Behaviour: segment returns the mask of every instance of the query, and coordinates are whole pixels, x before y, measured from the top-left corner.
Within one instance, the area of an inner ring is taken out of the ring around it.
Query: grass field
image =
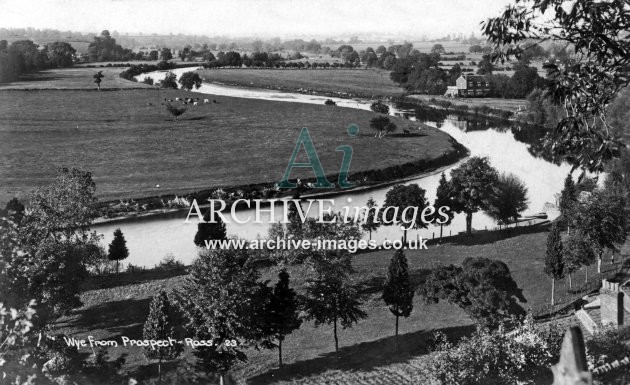
[[[358,93],[368,95],[380,95],[387,96],[400,94],[403,90],[389,79],[389,71],[373,69],[299,70],[260,70],[240,69],[200,70],[199,72],[203,79],[207,81],[256,87],[291,90],[302,88],[312,89],[321,92],[335,92]]]
[[[308,127],[325,170],[328,174],[337,174],[343,157],[334,149],[343,143],[354,147],[350,172],[386,167],[424,158],[436,158],[452,148],[451,138],[433,128],[424,127],[422,135],[376,139],[369,128],[369,121],[375,114],[371,112],[331,106],[290,103],[212,96],[181,91],[148,89],[115,91],[73,90],[0,91],[0,204],[14,196],[23,197],[30,190],[49,181],[58,166],[73,166],[92,171],[97,185],[97,196],[108,199],[138,197],[197,190],[203,188],[279,181],[282,177],[302,127]],[[165,98],[173,99],[178,96],[209,97],[217,102],[192,107],[176,122],[161,104]],[[420,124],[393,117],[401,132],[406,126],[416,131]],[[345,129],[351,124],[357,124],[361,130],[358,136],[350,138]]]
[[[249,361],[238,366],[232,373],[239,382],[257,385],[276,383],[319,384],[421,384],[420,369],[424,364],[427,347],[426,342],[432,331],[443,330],[453,338],[471,331],[472,321],[458,307],[445,303],[426,305],[417,295],[414,301],[414,309],[410,317],[400,321],[401,347],[399,354],[393,352],[393,335],[394,318],[379,297],[392,251],[381,251],[357,255],[353,262],[356,272],[352,279],[365,285],[364,293],[368,299],[364,307],[369,317],[352,328],[340,331],[340,360],[335,359],[331,328],[327,326],[316,328],[308,322],[285,340],[284,357],[286,365],[282,371],[277,371],[277,351],[249,351]],[[429,270],[439,264],[459,264],[467,257],[485,257],[505,261],[527,300],[523,307],[538,306],[547,302],[550,295],[551,281],[542,273],[547,226],[490,233],[472,239],[462,238],[440,245],[431,245],[427,251],[407,251],[412,282],[416,286],[421,284]],[[150,299],[160,288],[169,289],[180,285],[184,277],[180,275],[171,277],[159,272],[149,272],[130,277],[120,276],[121,283],[93,284],[82,295],[84,306],[60,324],[62,332],[82,337],[90,334],[98,338],[114,338],[125,335],[131,338],[141,336],[141,329],[147,313]],[[130,350],[126,370],[143,375],[154,369],[144,358],[140,350]],[[298,265],[290,269],[293,285],[299,291],[303,290],[304,270]],[[276,270],[267,267],[263,272],[263,279],[275,280]],[[566,293],[565,282],[556,284],[558,298]],[[574,277],[575,283],[584,281],[583,275],[577,273]]]
[[[102,70],[104,77],[101,84],[101,90],[116,89],[142,89],[151,88],[153,87],[145,84],[132,82],[119,77],[119,73],[126,68],[114,67],[99,67],[95,68],[75,67],[76,68],[53,69],[41,71],[23,76],[20,81],[9,83],[0,83],[0,91],[7,90],[42,89],[81,89],[96,90],[93,75]]]

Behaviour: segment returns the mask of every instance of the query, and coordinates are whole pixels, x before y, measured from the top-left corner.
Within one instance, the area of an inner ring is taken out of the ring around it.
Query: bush
[[[170,253],[166,255],[165,256],[159,264],[157,268],[163,270],[170,270],[179,269],[184,267],[183,263],[175,259],[174,255]]]
[[[370,109],[375,112],[384,114],[388,114],[390,109],[389,106],[386,105],[380,101],[378,101],[371,104]]]
[[[145,77],[143,81],[142,82],[142,83],[150,85],[153,85],[154,83],[154,82],[153,78],[146,76],[148,77]]]
[[[328,99],[327,99],[324,104],[327,105],[334,105],[332,106],[336,105],[336,102],[332,101],[334,100]]]

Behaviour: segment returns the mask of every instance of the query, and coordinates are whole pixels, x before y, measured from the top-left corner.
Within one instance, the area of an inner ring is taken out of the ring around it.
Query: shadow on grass
[[[143,326],[149,311],[150,298],[140,300],[134,299],[109,302],[74,312],[67,320],[63,321],[63,327],[74,327],[86,330],[95,330],[99,329],[106,330],[115,336],[126,336],[132,339],[141,339]]]
[[[361,343],[341,348],[338,356],[333,352],[323,354],[316,358],[296,362],[286,365],[281,369],[274,369],[249,379],[247,383],[251,385],[265,385],[280,381],[289,381],[300,377],[318,375],[330,369],[349,371],[366,371],[387,365],[406,362],[418,355],[428,353],[427,340],[431,334],[429,331],[423,330],[399,335],[399,349],[397,353],[394,351],[395,337],[391,336],[373,341]],[[451,327],[439,329],[446,334],[450,341],[454,341],[474,331],[474,326]]]
[[[157,280],[165,279],[188,274],[188,273],[185,267],[169,269],[156,269],[128,272],[122,272],[118,275],[114,274],[108,275],[91,277],[89,280],[84,283],[81,289],[83,291],[102,289],[106,289],[133,284],[140,284]]]
[[[386,277],[384,276],[373,276],[359,283],[359,293],[363,295],[373,295],[382,293]],[[432,269],[425,268],[409,271],[409,275],[411,286],[414,291],[419,287],[425,282],[427,277],[431,273]]]
[[[450,243],[456,245],[476,245],[487,244],[527,234],[531,234],[549,231],[550,224],[547,222],[536,225],[519,227],[520,228],[509,228],[504,230],[486,231],[475,232],[471,235],[462,234],[443,239],[443,244]],[[437,241],[427,242],[427,244],[436,243]]]

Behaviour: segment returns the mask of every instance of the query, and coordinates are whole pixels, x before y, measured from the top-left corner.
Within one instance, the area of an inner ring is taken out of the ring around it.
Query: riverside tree
[[[177,77],[175,73],[174,73],[170,71],[165,74],[164,80],[160,81],[160,87],[163,88],[167,88],[178,89],[177,81]]]
[[[398,351],[398,335],[399,317],[409,317],[413,308],[413,301],[414,291],[411,286],[409,275],[407,259],[403,251],[399,249],[395,253],[390,262],[383,290],[382,298],[388,306],[390,311],[395,317],[395,350]]]
[[[448,216],[448,220],[444,221],[442,217],[436,220],[434,224],[440,226],[440,239],[442,239],[443,233],[443,227],[449,225],[454,217],[453,209],[453,203],[451,198],[450,185],[447,180],[444,172],[442,172],[438,186],[436,192],[436,198],[434,204],[435,209],[437,210],[441,207],[448,207],[448,210],[444,211]]]
[[[491,203],[496,191],[498,176],[498,172],[489,163],[488,158],[484,157],[472,157],[455,169],[451,171],[450,187],[451,197],[453,204],[453,210],[458,213],[462,212],[466,214],[466,231],[469,236],[472,232],[472,215],[480,210],[488,210],[492,207]]]
[[[375,231],[379,228],[381,224],[378,220],[376,215],[377,205],[373,198],[371,197],[367,200],[366,206],[368,209],[365,215],[364,221],[361,225],[361,228],[369,233],[369,240],[371,240],[371,236],[373,231]]]
[[[494,47],[494,60],[503,61],[521,57],[524,52],[545,41],[552,41],[562,45],[573,51],[572,60],[554,61],[545,66],[548,72],[546,90],[556,104],[564,107],[566,115],[547,136],[545,141],[548,148],[557,159],[564,159],[575,168],[581,168],[585,172],[603,172],[606,163],[619,155],[623,142],[606,117],[607,108],[618,93],[630,83],[630,75],[627,69],[630,64],[630,42],[626,37],[630,18],[626,0],[596,1],[591,0],[572,2],[557,0],[531,0],[526,2],[518,0],[507,6],[500,16],[486,21],[483,26],[484,33]]]
[[[498,221],[507,225],[510,221],[517,222],[521,212],[528,208],[527,187],[519,178],[512,174],[501,174],[498,179],[495,193],[491,197],[490,207],[486,212]]]
[[[267,303],[268,287],[258,282],[260,275],[250,261],[250,251],[246,249],[213,249],[200,251],[199,257],[192,263],[189,276],[181,287],[175,290],[174,296],[186,322],[185,327],[190,336],[200,340],[213,340],[212,346],[203,346],[195,349],[194,354],[197,360],[197,368],[209,374],[218,374],[222,384],[228,372],[237,362],[247,360],[246,349],[257,346],[264,336],[263,323],[259,321],[264,319]]]
[[[431,271],[420,291],[427,303],[438,303],[441,299],[458,306],[475,321],[484,326],[495,328],[504,320],[513,315],[522,315],[525,311],[518,305],[518,301],[525,302],[522,291],[513,279],[507,266],[504,262],[485,258],[474,258],[468,257],[463,262],[462,266],[439,266]]]
[[[176,314],[176,309],[170,301],[167,294],[164,290],[160,290],[156,296],[152,299],[148,316],[144,324],[143,331],[143,339],[150,340],[163,340],[176,339],[176,326],[178,322]],[[161,365],[164,360],[171,360],[177,358],[183,350],[183,345],[177,342],[166,346],[148,347],[144,347],[144,354],[149,359],[158,359],[158,367],[159,381],[161,381]]]
[[[555,305],[555,281],[561,279],[565,276],[565,268],[563,248],[562,242],[558,225],[555,222],[552,226],[547,238],[545,260],[545,266],[544,271],[552,280],[551,305]]]
[[[396,224],[403,227],[403,242],[407,244],[407,234],[408,228],[425,228],[429,225],[422,220],[422,212],[428,205],[425,195],[426,191],[417,184],[410,184],[408,185],[397,185],[390,189],[386,194],[385,201],[383,205],[384,209],[383,216],[388,225]]]
[[[181,84],[181,88],[189,91],[194,88],[199,89],[202,83],[202,80],[198,73],[191,71],[182,74],[179,79],[179,83]]]
[[[227,239],[226,226],[219,215],[215,215],[212,222],[210,220],[210,215],[209,211],[204,214],[204,222],[198,222],[198,228],[193,241],[199,247],[204,247],[206,246],[205,242],[211,240],[223,240]]]
[[[379,138],[383,138],[389,133],[394,132],[398,127],[386,116],[380,115],[371,119],[369,124],[372,129],[376,131],[375,137]]]
[[[129,253],[124,236],[120,228],[119,228],[114,231],[113,235],[113,239],[109,245],[108,252],[108,259],[112,261],[116,261],[116,273],[119,274],[119,261],[126,259],[129,255]]]
[[[290,334],[301,326],[302,322],[299,316],[299,306],[297,293],[290,286],[290,281],[289,273],[283,268],[278,275],[278,280],[270,296],[265,319],[266,334],[277,341],[271,344],[272,348],[278,347],[279,368],[283,366],[282,356],[282,345],[286,336]]]

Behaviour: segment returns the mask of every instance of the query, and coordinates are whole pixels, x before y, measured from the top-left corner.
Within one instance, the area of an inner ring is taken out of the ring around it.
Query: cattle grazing
[[[176,101],[180,101],[181,99],[178,97],[175,98]]]
[[[411,133],[409,129],[403,129],[404,134],[410,134]]]
[[[196,100],[194,103],[193,101],[193,106],[198,106],[198,102]]]
[[[204,99],[204,104],[208,104],[209,103],[209,99]]]

